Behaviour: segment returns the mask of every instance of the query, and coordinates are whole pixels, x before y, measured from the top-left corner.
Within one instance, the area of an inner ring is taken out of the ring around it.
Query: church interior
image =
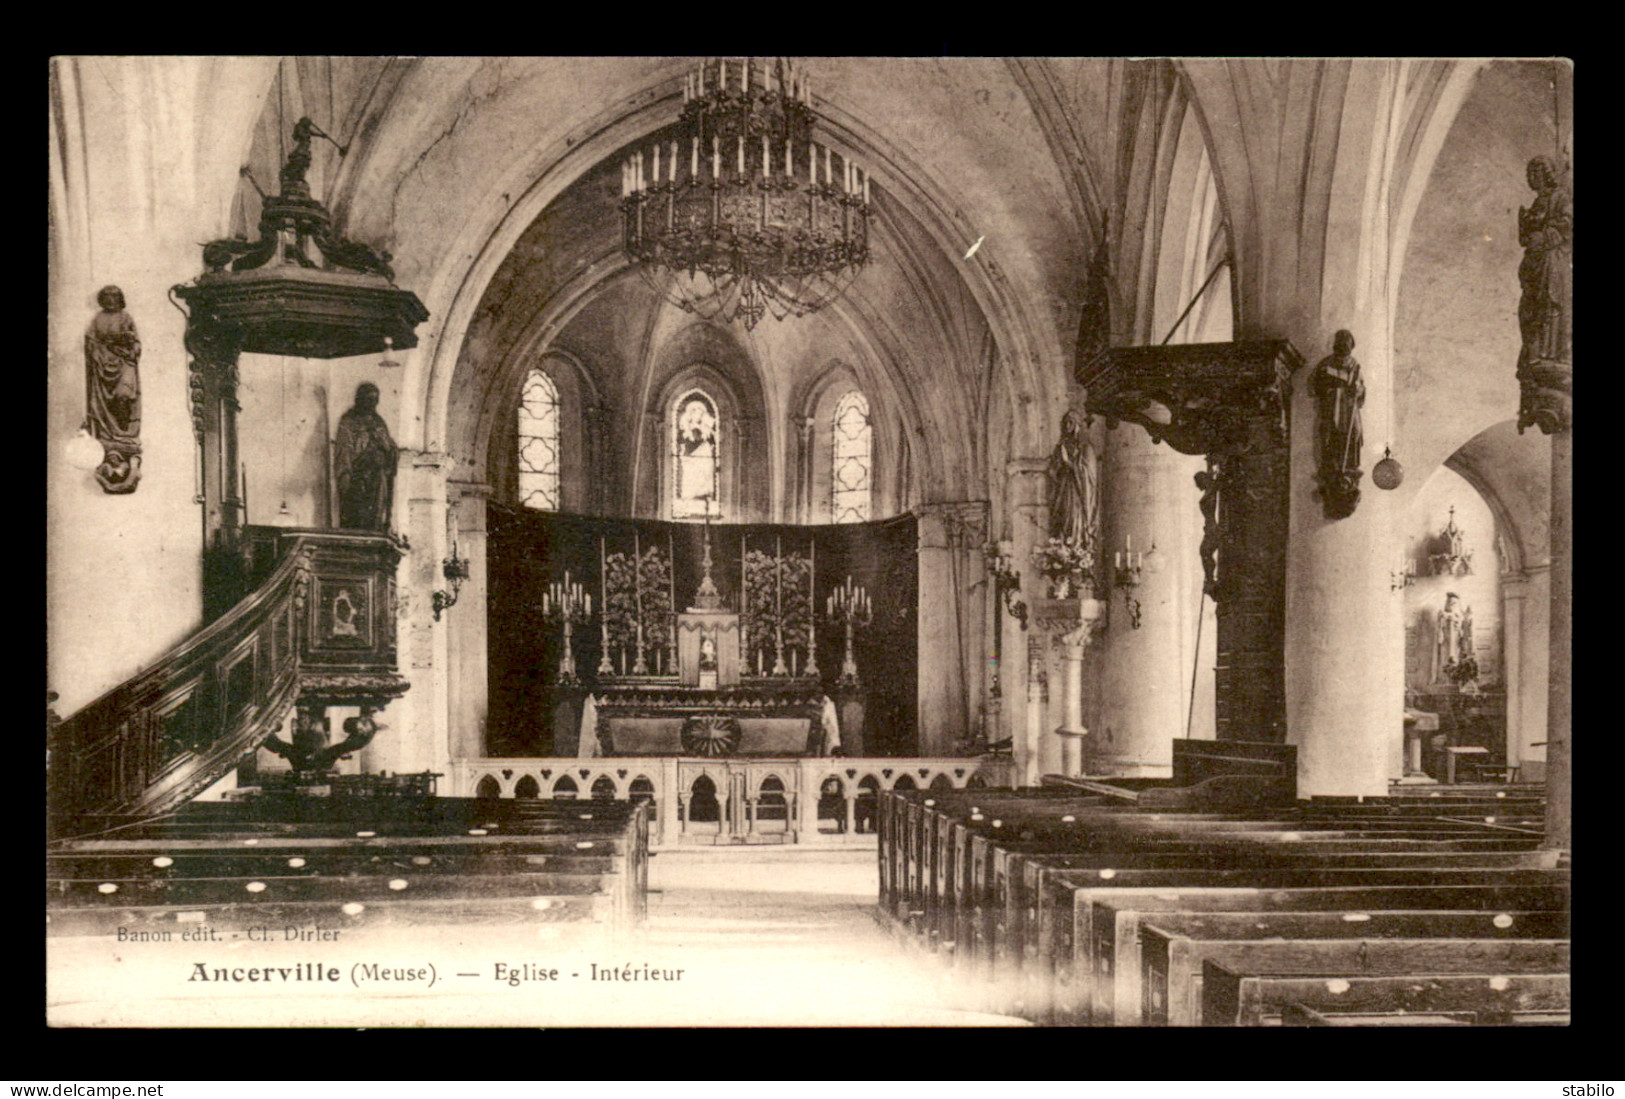
[[[682,978],[746,989],[793,971],[816,992],[784,1017],[806,1023],[1117,1025],[1566,1025],[1569,1021],[1572,67],[1560,59],[56,57],[50,67],[47,613],[48,1001],[64,1026],[188,1019],[206,994],[248,1010],[269,994],[336,1020],[389,1023],[395,1008],[454,1023],[684,1021],[665,991]],[[552,956],[594,958],[568,1015],[542,1005],[538,933]],[[880,958],[891,995],[856,1007],[824,987]],[[447,972],[366,970],[360,951],[405,942]],[[396,982],[384,999],[348,1004],[327,982]],[[294,990],[238,986],[261,960]],[[754,889],[728,925],[728,889]]]

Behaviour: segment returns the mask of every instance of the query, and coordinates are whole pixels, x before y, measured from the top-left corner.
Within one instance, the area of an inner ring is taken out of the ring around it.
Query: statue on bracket
[[[335,436],[333,464],[339,499],[339,528],[355,530],[388,531],[392,512],[393,484],[397,468],[398,450],[383,419],[377,412],[380,391],[374,383],[362,383],[356,390],[354,405],[341,416]]]
[[[1571,190],[1563,184],[1556,159],[1538,155],[1527,163],[1527,182],[1538,194],[1531,206],[1519,209],[1518,237],[1525,250],[1519,269],[1521,295],[1518,312],[1522,344],[1517,369],[1522,396],[1518,425],[1519,433],[1532,424],[1546,434],[1570,428],[1572,365],[1571,347],[1573,202]]]
[[[1310,379],[1310,387],[1316,401],[1318,422],[1317,443],[1318,491],[1327,519],[1345,518],[1353,513],[1360,501],[1361,453],[1363,442],[1361,411],[1366,395],[1358,361],[1352,355],[1356,340],[1348,330],[1339,330],[1334,337],[1333,352],[1318,363]]]
[[[1094,452],[1084,434],[1085,418],[1073,409],[1063,415],[1060,436],[1047,466],[1050,508],[1048,541],[1034,548],[1033,563],[1047,580],[1050,599],[1076,598],[1095,573],[1095,550],[1098,537],[1098,503]]]
[[[125,298],[119,286],[105,286],[96,296],[101,309],[86,331],[85,344],[87,394],[85,427],[104,448],[104,458],[95,471],[96,480],[108,494],[127,494],[133,492],[139,483],[141,467],[140,342],[135,323],[125,310]]]
[[[1068,410],[1062,418],[1061,435],[1051,455],[1048,468],[1051,491],[1050,522],[1050,537],[1087,549],[1092,548],[1097,518],[1097,498],[1093,451],[1083,433],[1083,419],[1076,410]]]

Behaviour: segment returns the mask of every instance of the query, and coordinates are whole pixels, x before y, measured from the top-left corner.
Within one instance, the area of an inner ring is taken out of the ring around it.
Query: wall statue
[[[1358,361],[1351,355],[1356,342],[1348,330],[1340,330],[1335,334],[1333,352],[1318,363],[1310,379],[1310,388],[1317,406],[1317,480],[1325,514],[1328,519],[1340,519],[1352,514],[1360,501],[1361,453],[1363,438],[1361,411],[1366,395]]]
[[[343,529],[388,531],[392,512],[393,485],[398,461],[398,450],[383,419],[376,411],[380,394],[378,386],[363,382],[356,390],[354,405],[341,416],[334,440],[334,467],[339,499],[339,527]]]
[[[1431,679],[1435,683],[1452,682],[1462,685],[1476,680],[1478,671],[1474,647],[1472,609],[1462,604],[1457,593],[1449,592],[1443,609],[1439,611],[1436,621],[1434,655]]]
[[[97,482],[110,494],[132,493],[139,482],[141,467],[140,423],[141,419],[139,365],[142,348],[134,321],[125,310],[125,298],[119,287],[109,285],[97,294],[101,310],[88,327],[85,339],[87,409],[84,427],[104,446],[104,459],[94,472]]]
[[[1534,203],[1518,212],[1518,235],[1525,252],[1518,271],[1521,293],[1518,314],[1522,343],[1517,370],[1522,392],[1518,431],[1534,424],[1547,434],[1570,426],[1572,363],[1571,347],[1573,202],[1569,188],[1563,185],[1555,159],[1539,155],[1528,162],[1527,182],[1538,193]]]
[[[1083,419],[1076,411],[1070,410],[1063,415],[1060,438],[1049,459],[1048,472],[1050,492],[1050,537],[1090,551],[1094,548],[1098,530],[1098,500],[1094,452],[1083,433]]]

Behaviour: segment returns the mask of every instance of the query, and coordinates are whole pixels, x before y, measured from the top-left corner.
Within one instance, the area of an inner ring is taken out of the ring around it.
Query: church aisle
[[[692,1006],[667,1022],[680,1025],[751,1026],[954,1026],[1027,1025],[1021,1020],[980,1012],[936,962],[898,944],[876,920],[877,868],[874,850],[819,851],[804,848],[667,849],[651,859],[649,919],[644,941],[650,957],[680,956],[685,962],[684,991]]]

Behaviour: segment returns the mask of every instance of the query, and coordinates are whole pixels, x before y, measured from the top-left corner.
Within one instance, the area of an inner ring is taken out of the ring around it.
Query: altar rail
[[[798,757],[786,758],[637,756],[593,758],[480,758],[452,762],[453,796],[500,798],[651,800],[651,842],[661,845],[802,844],[866,844],[876,831],[878,794],[893,790],[946,790],[980,786],[1009,786],[1013,781],[1013,767],[1007,759]]]

